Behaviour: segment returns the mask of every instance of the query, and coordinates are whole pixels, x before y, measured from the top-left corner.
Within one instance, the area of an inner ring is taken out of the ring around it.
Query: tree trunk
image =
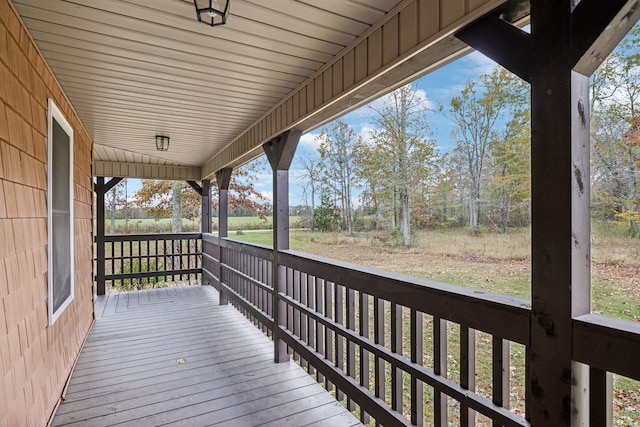
[[[181,181],[173,181],[172,184],[172,233],[178,233],[182,232],[182,215],[181,211],[182,199],[182,192],[181,192],[183,185]]]
[[[407,187],[403,186],[400,191],[401,213],[401,219],[400,223],[403,241],[403,245],[409,247],[411,244],[410,221],[409,196]]]
[[[113,193],[111,202],[109,206],[110,212],[110,234],[113,235],[115,234],[115,221],[116,203],[116,199],[115,188],[111,190]]]

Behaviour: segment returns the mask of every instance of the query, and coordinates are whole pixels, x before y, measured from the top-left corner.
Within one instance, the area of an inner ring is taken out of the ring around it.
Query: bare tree
[[[340,202],[342,223],[346,227],[348,234],[353,234],[353,208],[352,191],[358,184],[358,178],[355,172],[355,150],[360,138],[353,129],[345,122],[338,120],[328,128],[323,128],[321,134],[317,137],[320,142],[318,151],[322,162],[323,180],[335,193]]]
[[[311,202],[310,221],[310,227],[313,232],[315,229],[315,218],[314,218],[316,194],[321,180],[321,163],[319,159],[304,153],[299,160],[303,170],[302,178],[307,180],[303,186],[303,190],[306,199],[308,188]]]
[[[390,199],[394,217],[397,203],[402,242],[406,247],[411,245],[411,201],[412,191],[422,187],[429,172],[429,165],[435,161],[437,154],[434,142],[426,137],[429,132],[426,116],[428,102],[425,94],[414,85],[410,84],[396,90],[383,98],[382,107],[371,107],[377,114],[376,120],[377,130],[373,132],[372,138],[377,148],[369,152],[375,155],[367,160],[377,166],[379,172],[378,179],[383,182]]]
[[[515,77],[502,68],[496,68],[493,72],[481,75],[478,79],[469,80],[458,96],[452,97],[448,110],[444,113],[444,107],[439,108],[454,124],[452,134],[456,139],[454,150],[458,159],[462,161],[468,178],[469,214],[469,224],[474,233],[478,233],[478,220],[480,216],[481,198],[481,187],[489,157],[492,143],[500,139],[499,126],[506,120],[511,108],[519,102],[514,99],[515,94],[510,92],[511,83]]]

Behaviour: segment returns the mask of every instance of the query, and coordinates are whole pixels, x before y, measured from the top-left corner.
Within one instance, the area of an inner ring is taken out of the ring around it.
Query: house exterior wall
[[[55,408],[93,319],[92,288],[92,185],[93,145],[87,133],[29,34],[10,0],[0,0],[0,426],[45,426]],[[74,165],[75,299],[52,326],[48,326],[47,305],[47,153],[45,139],[47,135],[47,98],[53,99],[74,129]]]

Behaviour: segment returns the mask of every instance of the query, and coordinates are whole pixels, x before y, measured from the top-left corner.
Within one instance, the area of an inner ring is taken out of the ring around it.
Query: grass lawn
[[[152,218],[146,218],[144,219],[130,219],[126,221],[123,219],[116,219],[114,224],[115,234],[159,233],[170,233],[172,222],[170,218],[162,218],[157,220]],[[263,218],[255,217],[229,217],[228,221],[229,231],[244,230],[258,230],[271,229],[273,221],[271,216]],[[188,219],[182,219],[182,227],[184,232],[196,232],[200,230],[200,218],[192,220]],[[296,227],[300,220],[299,216],[291,216],[290,221],[291,227]],[[111,221],[107,218],[105,228],[107,233],[109,233]],[[218,218],[213,218],[213,226],[216,230],[218,226]]]

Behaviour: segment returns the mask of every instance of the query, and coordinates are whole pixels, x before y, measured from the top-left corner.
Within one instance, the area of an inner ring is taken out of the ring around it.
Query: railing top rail
[[[198,239],[202,237],[202,233],[152,233],[148,234],[133,234],[111,235],[104,236],[104,242],[138,241],[168,240],[177,240]]]
[[[487,332],[499,337],[523,344],[529,345],[530,301],[523,299],[401,274],[289,250],[280,252],[280,264],[365,293],[386,300],[473,328]]]
[[[271,261],[273,260],[273,250],[272,246],[254,243],[238,241],[233,239],[227,238],[218,239],[218,237],[212,234],[207,233],[202,235],[203,241],[215,244],[219,242],[222,247],[239,251],[241,250],[248,254],[264,258],[265,259]]]

